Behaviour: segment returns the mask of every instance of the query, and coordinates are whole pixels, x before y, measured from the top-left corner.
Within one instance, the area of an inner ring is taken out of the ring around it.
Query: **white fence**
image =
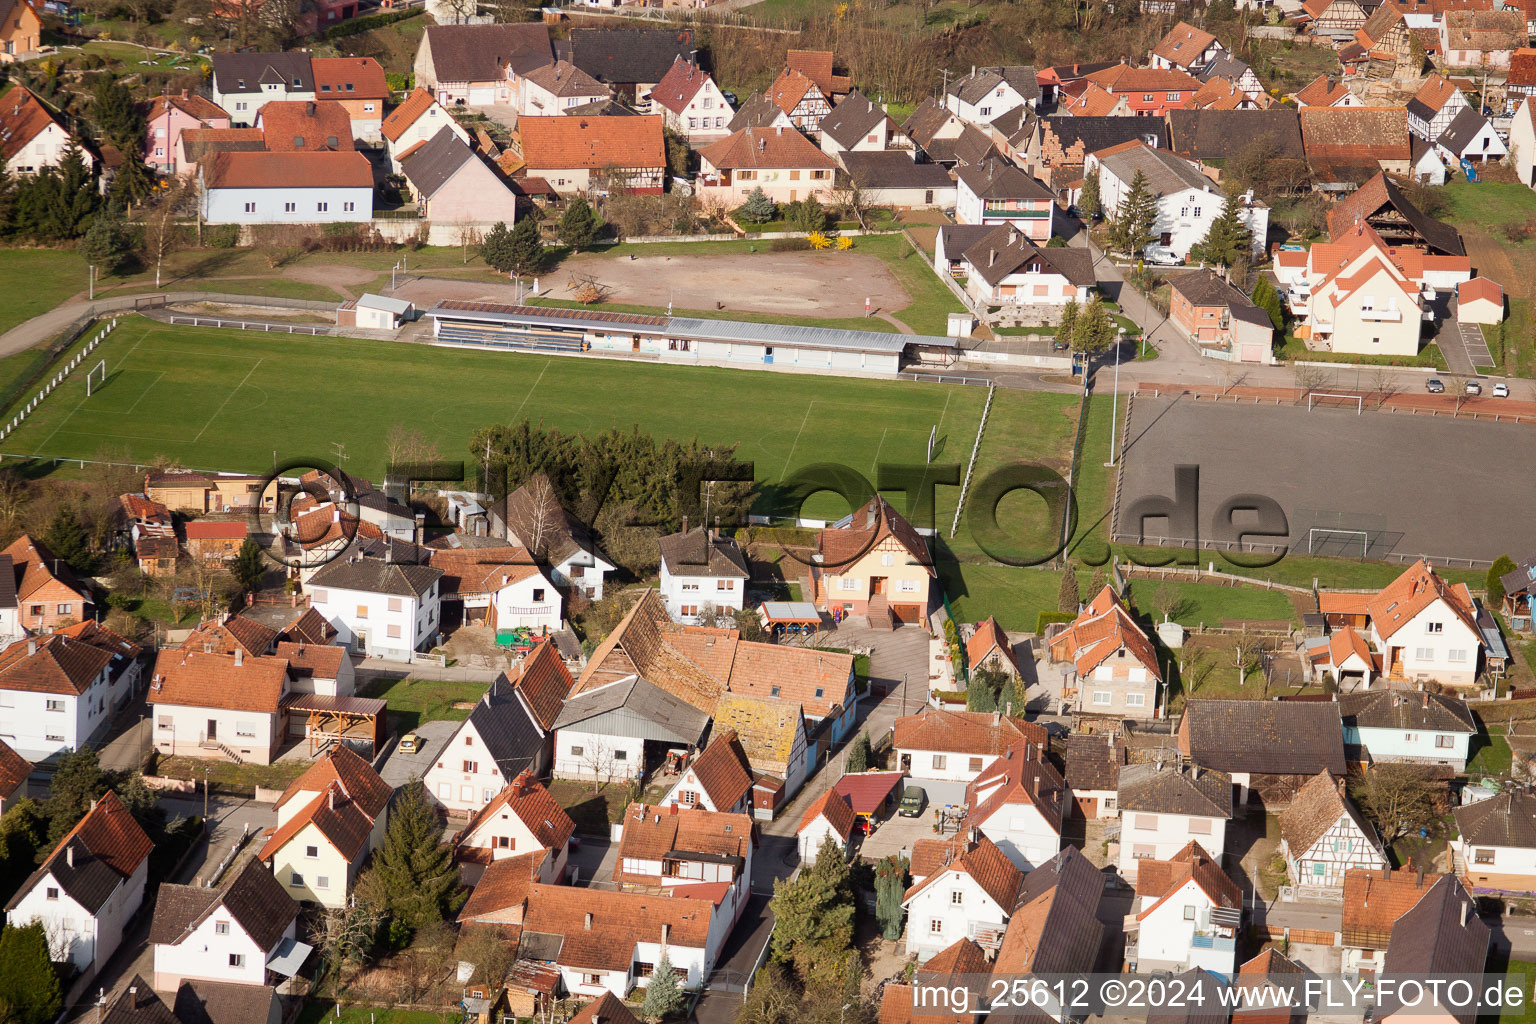
[[[0,426],[0,441],[22,424],[25,420],[54,389],[63,383],[72,372],[76,368],[94,351],[98,344],[114,331],[118,321],[114,318],[79,351],[64,364],[8,423]]]
[[[171,324],[250,330],[272,333],[282,333],[329,336],[334,334],[334,328],[318,326],[237,320],[191,316],[172,315],[168,319]]]

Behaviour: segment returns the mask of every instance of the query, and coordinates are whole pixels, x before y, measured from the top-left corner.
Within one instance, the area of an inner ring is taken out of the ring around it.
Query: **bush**
[[[775,239],[770,242],[769,248],[771,252],[809,251],[813,246],[808,238],[789,238],[787,239]]]
[[[1077,617],[1073,614],[1059,611],[1042,611],[1037,615],[1036,633],[1042,637],[1045,633],[1048,625],[1054,623],[1070,623]]]
[[[386,80],[387,88],[393,92],[408,92],[414,88],[414,72],[386,72]]]
[[[226,249],[235,247],[238,243],[240,232],[240,226],[236,224],[205,226],[203,234],[205,244],[211,248]]]
[[[328,28],[323,34],[323,38],[329,40],[361,33],[386,26],[410,18],[419,16],[426,12],[424,6],[413,9],[376,14],[354,19]]]

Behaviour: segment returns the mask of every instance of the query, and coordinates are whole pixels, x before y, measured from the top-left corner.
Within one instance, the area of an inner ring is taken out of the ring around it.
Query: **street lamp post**
[[[205,766],[204,771],[205,780],[204,781],[204,811],[203,816],[205,829],[207,827],[206,823],[209,811],[209,774],[211,770],[209,766]]]
[[[1105,465],[1109,467],[1115,467],[1116,451],[1117,417],[1118,407],[1118,372],[1121,360],[1121,345],[1117,339],[1116,348],[1116,357],[1114,383],[1114,389],[1112,395],[1112,420],[1110,442],[1110,459]]]
[[[88,296],[89,300],[94,301],[94,282],[96,269],[94,264],[88,265],[89,275]]]

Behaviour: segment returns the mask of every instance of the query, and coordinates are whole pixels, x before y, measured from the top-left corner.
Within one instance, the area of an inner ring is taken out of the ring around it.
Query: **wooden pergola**
[[[378,750],[385,721],[386,701],[380,699],[306,693],[295,695],[288,705],[289,713],[306,715],[305,732],[311,756],[330,743],[367,744],[370,754]]]

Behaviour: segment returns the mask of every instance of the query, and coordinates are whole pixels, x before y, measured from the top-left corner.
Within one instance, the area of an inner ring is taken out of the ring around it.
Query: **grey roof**
[[[1234,310],[1240,306],[1252,306],[1251,301],[1240,291],[1212,270],[1200,269],[1168,275],[1172,290],[1182,295],[1195,306],[1225,306]]]
[[[1342,738],[1342,720],[1337,703],[1242,700],[1191,699],[1179,729],[1188,731],[1188,754],[1200,765],[1226,772],[1315,775],[1324,769],[1341,778],[1346,772]]]
[[[884,109],[854,89],[820,122],[820,131],[847,149],[851,149],[888,117]]]
[[[1000,134],[1016,146],[1020,135],[1033,130],[1040,118],[1028,105],[1016,107],[988,122],[993,131]]]
[[[754,92],[738,109],[728,124],[728,130],[732,133],[749,128],[768,128],[783,112],[781,108],[766,96],[761,93]]]
[[[1252,71],[1251,66],[1223,48],[1206,68],[1196,76],[1200,81],[1205,82],[1215,78],[1224,78],[1235,83],[1246,74]]]
[[[1273,332],[1275,328],[1269,313],[1245,299],[1243,303],[1237,303],[1229,306],[1233,318]]]
[[[1430,107],[1415,96],[1407,101],[1405,107],[1410,116],[1428,122],[1432,121],[1438,112]]]
[[[451,300],[438,302],[427,313],[440,318],[534,325],[570,327],[573,323],[616,324],[633,333],[655,336],[883,353],[902,353],[910,343],[934,347],[955,348],[957,339],[935,336],[890,334],[864,331],[684,317],[640,316],[596,310],[564,310],[554,307],[518,307],[484,303],[462,303]]]
[[[1015,165],[998,156],[979,163],[962,167],[958,171],[958,179],[980,198],[1011,199],[1021,198],[1051,200],[1053,196],[1044,185]]]
[[[445,126],[428,141],[400,160],[401,170],[417,191],[427,198],[431,198],[470,160],[476,159],[473,152],[449,127]]]
[[[839,155],[849,175],[861,187],[867,189],[951,189],[955,187],[954,181],[944,169],[936,164],[914,162],[911,153],[899,150],[862,152],[849,150]]]
[[[1021,907],[1034,902],[1052,889],[1057,890],[1039,932],[1039,941],[1029,965],[1030,973],[1086,974],[1094,968],[1102,941],[1104,927],[1097,915],[1104,890],[1105,878],[1076,847],[1069,846],[1024,876],[1016,906]],[[1010,946],[1005,937],[1004,949]]]
[[[640,112],[611,97],[607,97],[575,106],[562,108],[561,113],[568,116],[638,116]]]
[[[443,570],[420,564],[405,564],[374,557],[339,558],[325,565],[312,576],[308,586],[312,589],[316,587],[328,587],[393,595],[418,597],[427,592],[443,575]]]
[[[637,676],[628,676],[613,683],[582,692],[567,699],[553,726],[555,730],[569,728],[615,712],[626,712],[619,717],[649,733],[646,737],[693,745],[699,742],[710,723],[710,715]]]
[[[73,851],[73,865],[63,845],[21,885],[6,908],[9,912],[47,875],[51,875],[64,891],[92,915],[99,911],[124,878],[103,859],[92,854],[84,842],[77,838],[67,844]]]
[[[1475,140],[1478,134],[1489,122],[1485,117],[1469,106],[1460,111],[1441,135],[1436,140],[1436,144],[1452,152],[1459,158],[1462,154]]]
[[[1118,788],[1119,775],[1126,762],[1126,746],[1118,735],[1074,733],[1068,736],[1065,754],[1065,783],[1070,790],[1081,792],[1114,790]]]
[[[966,124],[958,138],[948,145],[949,159],[963,165],[978,165],[990,160],[1006,161],[996,149],[990,133],[985,132],[973,125]],[[944,140],[938,140],[933,145],[941,152],[945,150]]]
[[[310,55],[305,52],[238,52],[213,54],[211,58],[215,87],[219,93],[258,92],[262,84],[282,83],[290,90],[305,92],[315,91]]]
[[[902,125],[902,131],[918,145],[926,149],[934,140],[934,134],[955,117],[939,100],[929,97],[919,105]]]
[[[1536,590],[1536,556],[1520,562],[1514,570],[1501,576],[1501,582],[1507,595],[1512,595],[1529,593]],[[0,574],[0,586],[3,586],[4,579],[8,578],[9,574]],[[0,606],[12,606],[0,601]]]
[[[1511,789],[1500,793],[1492,798],[1457,808],[1453,813],[1464,844],[1512,848],[1536,849],[1536,796],[1521,789]]]
[[[403,315],[411,309],[413,305],[409,301],[382,296],[372,293],[366,293],[357,299],[358,306],[366,305],[370,308],[385,310],[397,315]],[[406,514],[410,514],[402,505],[401,510]],[[358,503],[362,503],[361,496]]]
[[[1119,773],[1118,806],[1128,810],[1222,818],[1231,818],[1233,811],[1232,785],[1230,777],[1224,773],[1194,766],[1165,762],[1143,763],[1125,765]]]
[[[100,1024],[180,1024],[170,1009],[153,990],[150,984],[140,975],[135,974],[103,1015]]]
[[[1129,186],[1138,170],[1145,175],[1147,186],[1152,195],[1157,198],[1189,188],[1213,190],[1215,186],[1210,179],[1204,176],[1192,163],[1165,150],[1140,145],[1100,158],[1100,164]]]
[[[149,938],[153,944],[177,944],[189,935],[221,904],[263,952],[271,949],[298,915],[300,907],[259,859],[252,859],[220,888],[165,884],[158,889]]]
[[[1233,1015],[1220,991],[1227,988],[1227,983],[1209,971],[1201,968],[1193,968],[1176,976],[1172,982],[1178,985],[1177,991],[1190,994],[1188,999],[1171,1000],[1168,1008],[1153,1009],[1146,1016],[1146,1024],[1227,1024]]]
[[[511,780],[525,769],[536,769],[544,734],[524,701],[503,673],[492,682],[469,716],[466,724],[473,726],[495,763],[506,779]]]
[[[1029,66],[995,66],[976,68],[969,74],[950,85],[947,94],[956,95],[966,104],[974,104],[984,98],[1005,82],[1016,90],[1026,102],[1037,102],[1041,96],[1036,70]]]
[[[1057,140],[1062,149],[1067,150],[1081,141],[1083,156],[1129,141],[1141,140],[1157,148],[1167,148],[1170,139],[1167,124],[1164,119],[1128,116],[1085,117],[1061,116],[1042,120],[1042,132],[1050,132]]]
[[[946,260],[957,260],[982,239],[996,232],[998,225],[971,225],[945,224],[938,229],[938,240],[942,241]]]
[[[1447,874],[1439,879],[1412,909],[1401,915],[1393,926],[1386,953],[1383,975],[1400,983],[1408,979],[1443,978],[1453,975],[1481,975],[1487,963],[1491,931],[1478,916],[1475,902],[1457,877]],[[1385,1020],[1401,1005],[1397,986],[1392,986],[1381,998],[1374,1013],[1375,1020]],[[1464,1006],[1449,1005],[1441,1007],[1438,1012],[1450,1016],[1462,1024],[1472,1024],[1478,1016],[1476,1003]]]
[[[701,526],[688,531],[659,538],[658,543],[662,560],[672,575],[745,579],[750,576],[747,560],[734,539],[711,536],[710,531]]]
[[[504,79],[503,65],[511,61],[518,72],[554,62],[547,29],[540,22],[514,24],[460,25],[432,25],[426,28],[425,43],[431,54],[434,76],[438,82],[482,82]]]
[[[1091,255],[1086,247],[1038,248],[1008,225],[999,225],[965,251],[965,258],[976,274],[993,286],[1032,263],[1038,263],[1066,278],[1068,282],[1079,287],[1092,286],[1095,282]]]
[[[18,600],[16,588],[16,573],[11,556],[0,554],[0,608],[18,608]]]
[[[1170,147],[1175,153],[1197,160],[1222,160],[1238,156],[1253,145],[1265,145],[1271,158],[1303,159],[1304,153],[1299,114],[1294,108],[1278,106],[1263,110],[1171,110],[1168,115]]]
[[[275,989],[265,986],[195,980],[187,980],[182,982],[176,994],[173,1011],[180,1024],[267,1024],[272,1017],[273,1005],[277,998]]]
[[[1352,693],[1338,697],[1339,708],[1346,725],[1368,728],[1449,732],[1475,734],[1479,731],[1468,705],[1462,699],[1424,691],[1377,690]]]
[[[603,28],[599,29],[571,29],[568,45],[570,62],[600,82],[618,84],[659,83],[679,57],[692,63],[697,51],[692,31],[684,29],[655,29]]]

